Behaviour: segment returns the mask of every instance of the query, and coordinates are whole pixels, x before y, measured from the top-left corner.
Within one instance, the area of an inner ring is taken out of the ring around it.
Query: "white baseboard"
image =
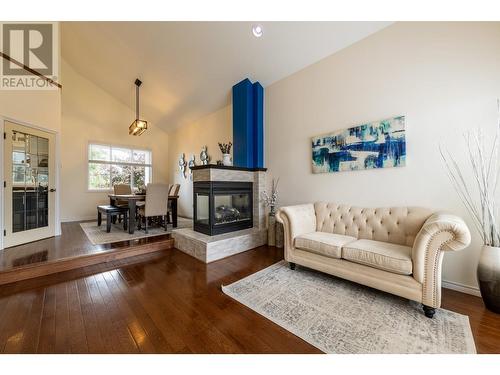
[[[478,287],[475,287],[466,285],[459,283],[448,281],[442,281],[442,287],[445,288],[453,290],[472,295],[476,296],[481,297],[481,295]]]
[[[65,218],[60,221],[63,223],[79,221],[87,221],[92,220],[97,221],[97,216],[95,215],[91,216],[85,217],[75,217]]]

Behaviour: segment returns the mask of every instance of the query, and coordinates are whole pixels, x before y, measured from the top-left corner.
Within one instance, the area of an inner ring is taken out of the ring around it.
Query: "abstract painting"
[[[368,123],[312,138],[312,165],[313,173],[321,173],[345,171],[371,169],[404,166],[406,161],[405,120],[405,116],[399,116],[392,118]]]

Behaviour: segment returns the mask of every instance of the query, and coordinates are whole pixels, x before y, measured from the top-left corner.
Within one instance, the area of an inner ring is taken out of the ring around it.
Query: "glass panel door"
[[[54,185],[53,167],[54,163],[54,135],[34,129],[5,121],[5,129],[6,133],[4,149],[5,167],[6,174],[4,204],[5,235],[4,247],[14,246],[22,243],[29,242],[54,235],[54,195],[55,189],[51,189]]]
[[[19,131],[13,130],[12,136],[12,232],[14,233],[48,226],[48,184],[49,178],[48,165],[49,161],[48,146],[48,139],[34,135],[24,133]]]

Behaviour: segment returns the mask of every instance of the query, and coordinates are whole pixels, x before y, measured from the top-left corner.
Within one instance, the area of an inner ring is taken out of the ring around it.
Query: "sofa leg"
[[[289,266],[291,270],[295,270],[296,266],[296,264],[291,262],[289,262]]]
[[[429,318],[433,318],[434,314],[435,314],[436,310],[435,308],[424,305],[423,304],[423,309],[425,316]]]

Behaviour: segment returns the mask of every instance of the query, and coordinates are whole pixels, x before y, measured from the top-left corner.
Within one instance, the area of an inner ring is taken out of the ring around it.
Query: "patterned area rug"
[[[126,231],[123,230],[123,224],[121,223],[112,224],[110,233],[106,233],[106,220],[103,220],[101,226],[97,226],[97,222],[87,222],[79,223],[82,229],[92,244],[97,245],[118,242],[156,236],[171,233],[173,229],[172,225],[167,225],[167,232],[161,227],[152,227],[148,228],[148,234],[144,233],[144,229],[140,230],[135,229],[134,234],[130,234]],[[178,227],[175,229],[192,227],[192,220],[186,218],[178,217]]]
[[[425,318],[420,304],[328,275],[298,266],[295,271],[289,270],[287,262],[282,261],[221,289],[223,292],[326,353],[476,353],[474,341],[467,316],[442,309],[438,309],[433,319]]]

